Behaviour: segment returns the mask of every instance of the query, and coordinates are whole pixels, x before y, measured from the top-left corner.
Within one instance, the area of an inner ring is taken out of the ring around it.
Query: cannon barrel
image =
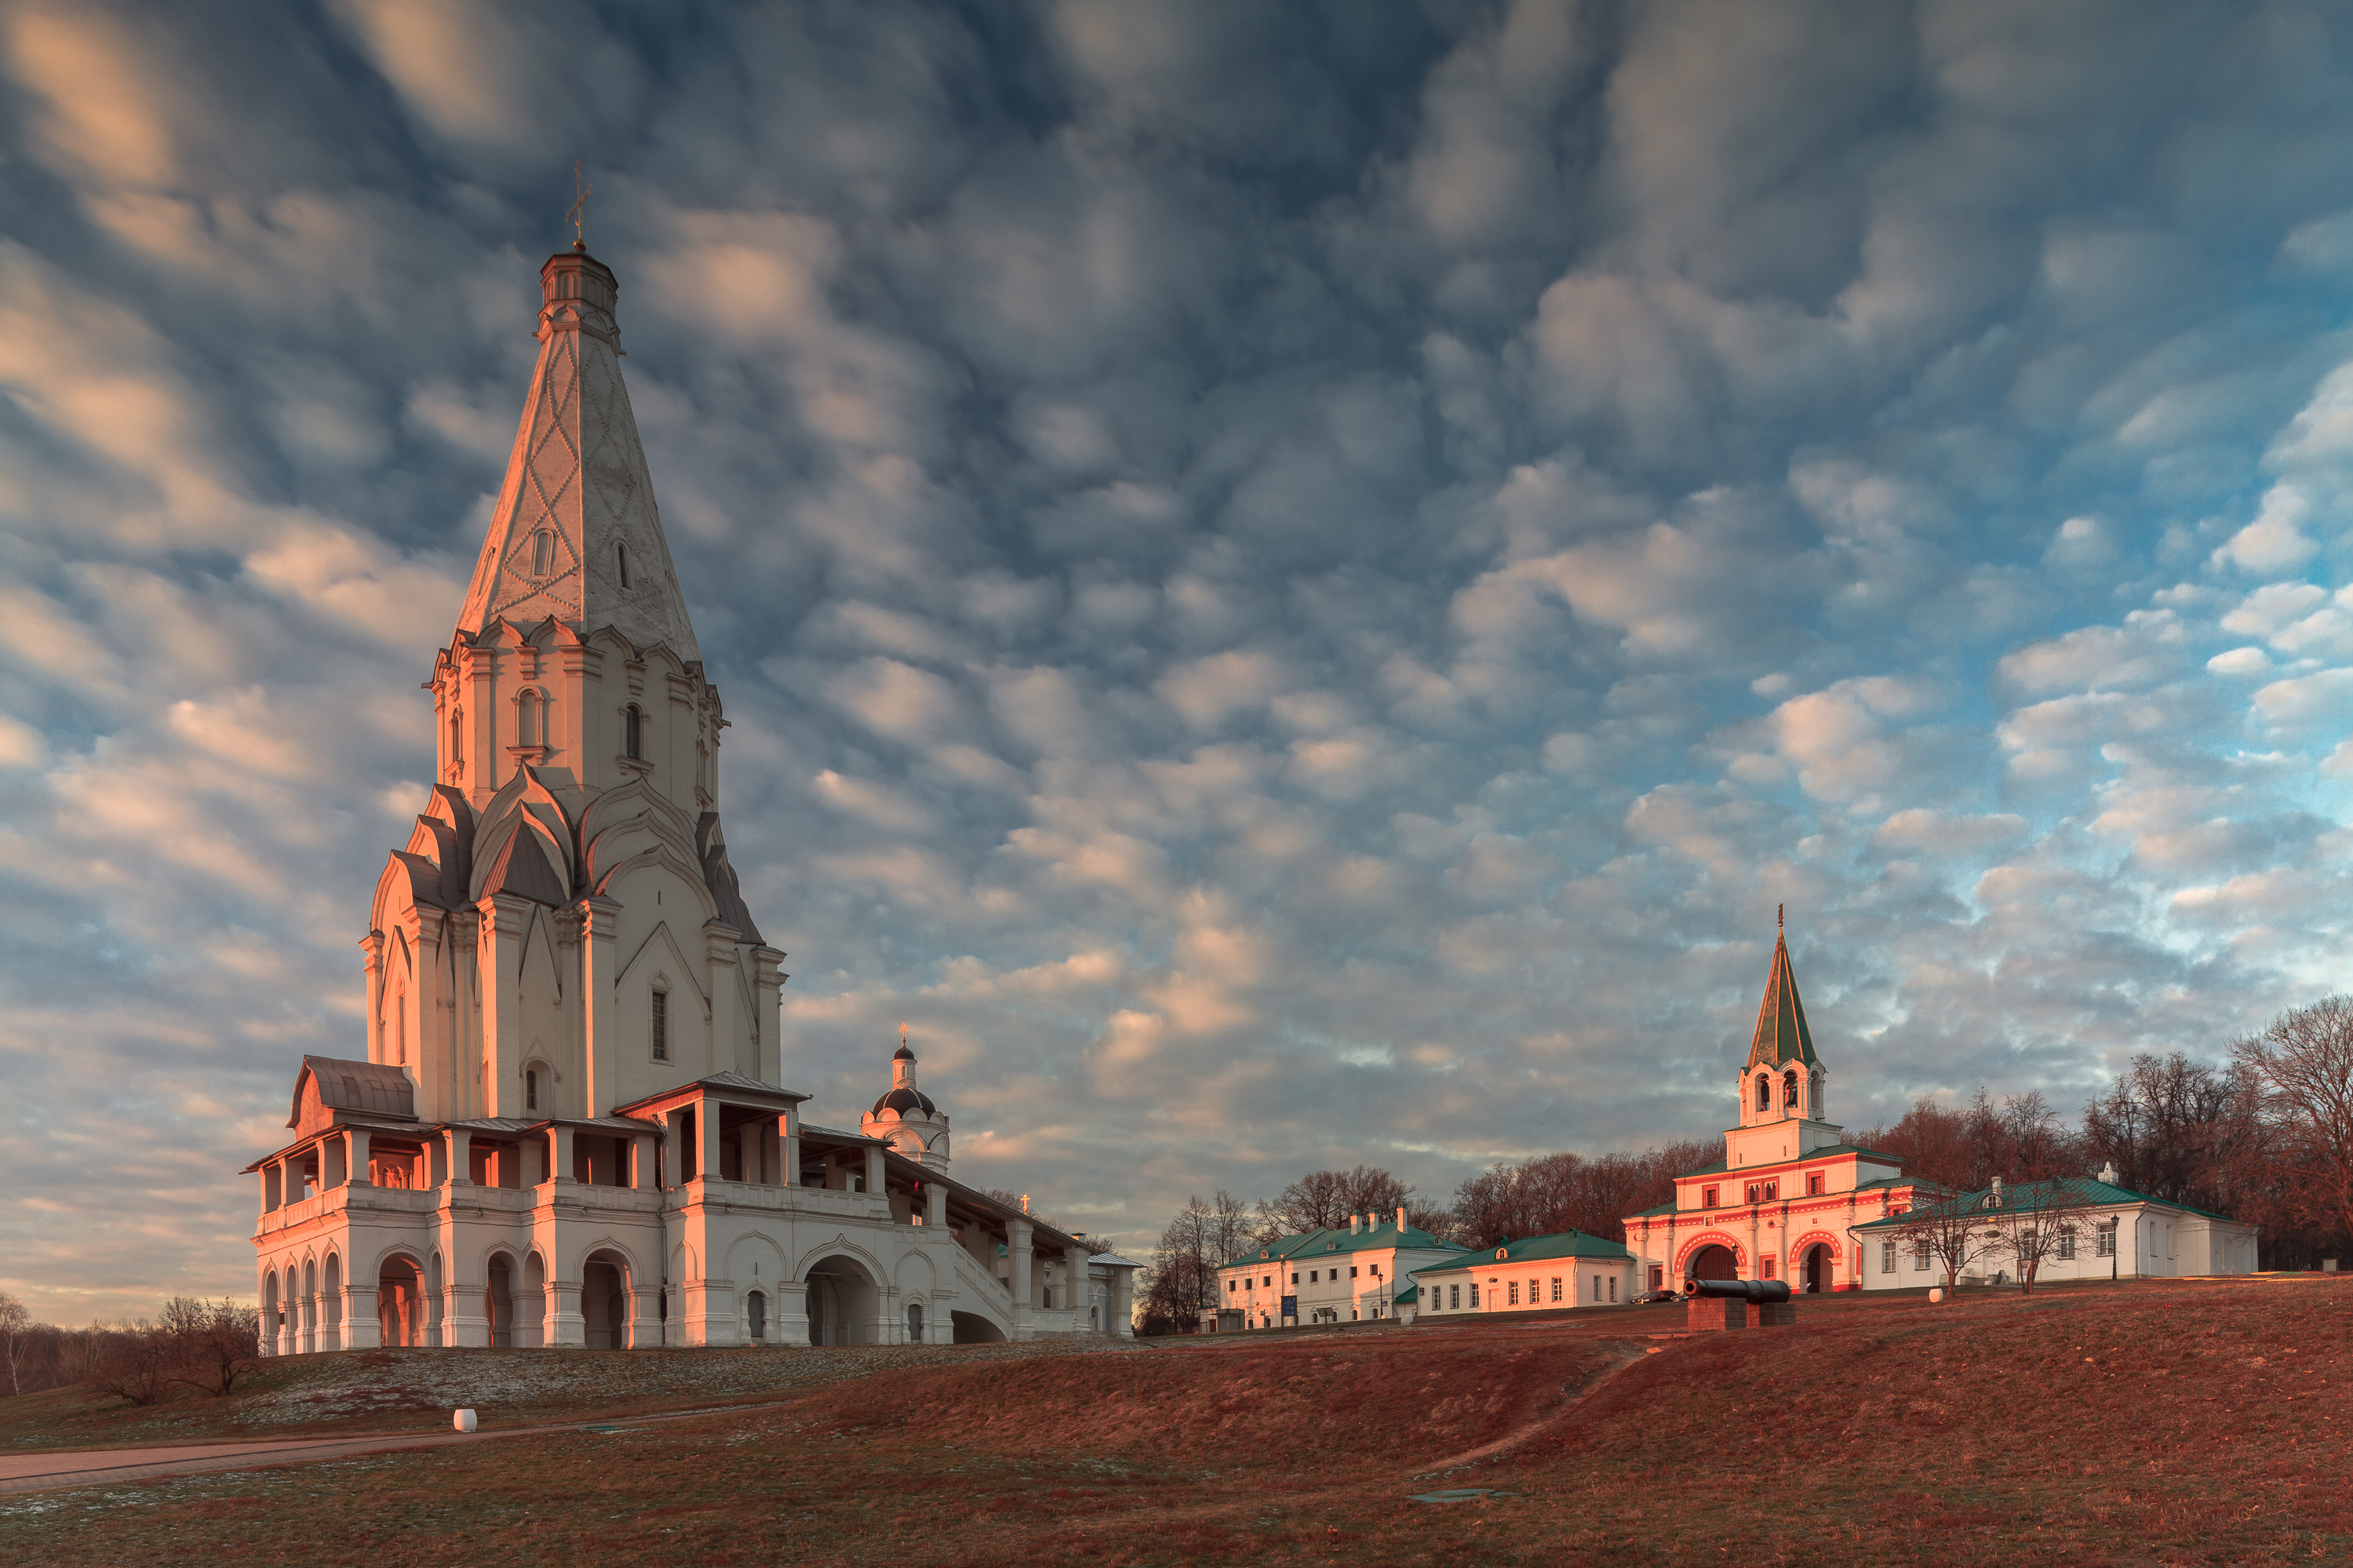
[[[1786,1302],[1790,1299],[1789,1285],[1783,1280],[1694,1279],[1687,1282],[1691,1294],[1703,1297],[1740,1299],[1754,1304]]]

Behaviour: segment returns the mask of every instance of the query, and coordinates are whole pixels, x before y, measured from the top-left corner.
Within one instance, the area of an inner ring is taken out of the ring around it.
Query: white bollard
[[[473,1433],[477,1426],[476,1412],[470,1408],[459,1408],[454,1411],[453,1425],[455,1430],[461,1433]]]
[[[1940,1303],[1944,1297],[1944,1289],[1940,1287],[1932,1287],[1928,1292],[1928,1300],[1931,1304]]]

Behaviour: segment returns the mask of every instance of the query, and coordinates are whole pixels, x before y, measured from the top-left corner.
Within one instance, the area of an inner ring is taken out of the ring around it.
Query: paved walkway
[[[417,1448],[477,1441],[550,1428],[533,1427],[461,1434],[451,1431],[193,1446],[0,1455],[0,1495],[342,1458],[400,1448]]]

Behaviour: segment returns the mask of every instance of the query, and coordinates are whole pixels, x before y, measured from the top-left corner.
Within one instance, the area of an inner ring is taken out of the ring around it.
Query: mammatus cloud
[[[1575,4],[1301,8],[1044,4],[978,23],[927,5],[680,13],[659,33],[550,7],[350,4],[193,27],[167,8],[0,5],[0,871],[11,1258],[2,1286],[65,1321],[249,1287],[248,1160],[276,1146],[298,1056],[355,1050],[366,889],[422,798],[430,710],[415,689],[451,623],[521,404],[538,260],[564,241],[575,148],[596,148],[590,240],[618,274],[630,388],[699,634],[733,721],[722,765],[732,861],[788,967],[787,1076],[837,1121],[872,1099],[904,1018],[974,1180],[1039,1194],[1067,1221],[1141,1247],[1187,1191],[1271,1189],[1313,1165],[1381,1163],[1434,1194],[1495,1157],[1641,1145],[1719,1129],[1781,903],[1841,1120],[1868,1125],[1922,1092],[2041,1089],[2063,1107],[2146,1048],[2202,1050],[2343,982],[2353,679],[2353,338],[2342,23],[2317,9],[1655,6],[1615,21]]]

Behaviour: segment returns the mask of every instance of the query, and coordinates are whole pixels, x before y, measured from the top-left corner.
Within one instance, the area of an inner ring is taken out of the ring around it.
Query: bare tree
[[[1162,1234],[1144,1286],[1144,1333],[1194,1332],[1204,1310],[1218,1306],[1217,1270],[1252,1244],[1250,1207],[1221,1188],[1208,1204],[1192,1195]]]
[[[0,1353],[5,1353],[13,1395],[22,1393],[20,1371],[23,1357],[35,1327],[28,1310],[12,1296],[0,1292]]]
[[[255,1364],[259,1329],[258,1308],[240,1306],[226,1299],[217,1302],[175,1297],[165,1304],[157,1328],[169,1341],[176,1366],[171,1380],[220,1397],[232,1394],[237,1377]]]
[[[2006,1254],[2018,1263],[2020,1292],[2030,1294],[2042,1264],[2071,1248],[2073,1238],[2090,1234],[2089,1211],[2095,1206],[2079,1181],[2065,1177],[2010,1185],[1998,1182],[1978,1201],[1977,1216],[1984,1222],[1983,1252]]]
[[[1261,1223],[1255,1238],[1261,1246],[1278,1237],[1343,1227],[1352,1215],[1388,1213],[1406,1205],[1414,1190],[1385,1169],[1360,1164],[1353,1169],[1313,1172],[1288,1184],[1273,1200],[1263,1200],[1257,1205]]]
[[[2325,1216],[2337,1234],[2353,1239],[2353,996],[2337,995],[2280,1016],[2261,1033],[2233,1043],[2233,1058],[2259,1085],[2263,1112],[2278,1126],[2291,1188],[2308,1211]]]
[[[96,1342],[91,1373],[87,1381],[95,1391],[117,1395],[140,1407],[156,1403],[167,1390],[176,1361],[176,1347],[168,1333],[144,1319],[107,1327],[92,1324],[91,1336]]]
[[[1962,1268],[1978,1255],[1985,1239],[1985,1220],[1967,1193],[1915,1193],[1914,1206],[1901,1217],[1905,1222],[1894,1230],[1899,1246],[1937,1259],[1944,1267],[1946,1289],[1953,1288]]]
[[[1675,1176],[1724,1158],[1721,1139],[1704,1142],[1683,1142],[1637,1154],[1609,1153],[1589,1159],[1570,1152],[1540,1156],[1514,1164],[1504,1162],[1463,1181],[1455,1196],[1453,1240],[1471,1247],[1493,1246],[1507,1238],[1577,1231],[1622,1241],[1624,1218],[1672,1198]]]

